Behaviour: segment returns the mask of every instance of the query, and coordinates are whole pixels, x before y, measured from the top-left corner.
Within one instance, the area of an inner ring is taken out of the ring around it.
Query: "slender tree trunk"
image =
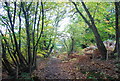
[[[68,46],[66,42],[65,38],[63,38],[64,44],[66,48],[67,53],[69,50],[68,51]]]
[[[48,53],[47,52],[47,56],[44,57],[48,57],[51,53],[54,47],[54,44],[53,44],[50,49]]]
[[[46,50],[48,50],[51,44],[52,40],[51,38],[49,41],[49,43],[46,47]]]
[[[40,34],[38,37],[38,38],[34,47],[35,47],[36,53],[38,49],[38,45],[43,33],[44,23],[44,5],[42,1],[41,3],[41,7],[42,7],[41,11],[42,19],[42,26]],[[36,62],[37,62],[36,58],[37,56],[35,52],[35,68],[37,67],[37,63]],[[39,27],[39,23],[38,21],[38,25]],[[40,20],[40,15],[39,18]]]
[[[20,18],[21,14],[21,8],[20,6],[19,17],[19,49],[21,52],[21,16]]]
[[[35,37],[36,39],[35,33],[36,21],[37,23],[36,19],[37,21],[38,8],[39,3],[38,1],[36,6],[34,18],[35,18],[34,21],[33,27],[32,36],[33,48],[33,53],[32,66],[34,63],[35,58],[36,60],[35,55],[36,52],[35,47]]]
[[[71,46],[70,53],[72,54],[74,51],[74,39],[75,38],[71,37]]]

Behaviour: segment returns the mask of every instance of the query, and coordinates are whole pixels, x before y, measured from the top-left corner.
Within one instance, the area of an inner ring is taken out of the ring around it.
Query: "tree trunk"
[[[33,27],[32,36],[33,48],[33,53],[32,66],[34,63],[35,58],[36,60],[35,56],[36,58],[36,52],[37,54],[35,47],[35,37],[36,39],[35,34],[36,21],[37,23],[36,19],[37,21],[38,8],[39,2],[37,2],[35,13],[34,18],[35,18],[34,21]]]
[[[21,8],[20,6],[19,17],[19,49],[21,52],[21,16],[20,18],[21,14]]]
[[[71,46],[70,53],[72,54],[74,50],[74,39],[75,38],[71,37]]]
[[[116,27],[116,43],[114,52],[117,52],[118,53],[118,57],[120,57],[120,2],[115,2],[115,15],[116,23],[115,21]]]

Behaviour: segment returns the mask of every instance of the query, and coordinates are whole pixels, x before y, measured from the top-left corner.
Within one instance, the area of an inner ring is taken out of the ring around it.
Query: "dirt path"
[[[37,68],[39,69],[35,71],[34,74],[35,75],[40,79],[75,79],[76,77],[75,73],[77,73],[75,71],[76,67],[74,67],[72,63],[66,62],[62,62],[60,59],[56,58],[49,58],[46,62],[42,63],[42,65]],[[41,69],[41,66],[45,66],[43,67]]]
[[[60,63],[62,63],[62,61],[56,58],[50,58],[45,62],[44,60],[43,63],[41,61],[42,64],[39,66],[37,71],[35,71],[35,75],[39,77],[39,79],[54,79],[63,78],[65,77],[60,75],[61,71],[61,68],[59,66]],[[42,67],[41,68],[41,66],[42,66]]]
[[[45,70],[48,72],[45,72],[45,78],[48,79],[55,79],[62,78],[60,79],[67,77],[65,75],[63,76],[59,75],[61,74],[61,67],[60,69],[59,65],[62,61],[56,58],[50,58],[50,59],[47,63],[47,67],[45,67]]]
[[[86,77],[91,75],[91,73],[88,72],[90,72],[96,71],[94,72],[96,73],[103,72],[112,77],[117,78],[118,73],[116,73],[114,64],[112,63],[115,61],[110,60],[106,61],[96,60],[92,61],[94,60],[89,60],[85,58],[86,57],[81,55],[79,58],[75,58],[63,61],[62,61],[58,58],[49,58],[38,63],[40,64],[37,66],[39,66],[37,70],[33,72],[33,75],[37,77],[39,79],[86,79]],[[105,77],[103,75],[99,75],[99,76],[95,76],[95,78],[100,78],[100,76],[103,78]],[[83,71],[86,72],[87,72],[89,73],[87,75],[83,73]]]

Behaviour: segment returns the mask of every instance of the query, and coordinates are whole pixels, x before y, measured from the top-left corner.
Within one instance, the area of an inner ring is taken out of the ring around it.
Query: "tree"
[[[94,19],[91,15],[89,11],[84,3],[85,2],[81,2],[83,7],[85,10],[90,20],[90,22],[88,21],[86,17],[84,17],[84,16],[79,10],[75,2],[72,2],[76,9],[79,14],[84,20],[91,29],[93,31],[96,41],[97,46],[99,50],[101,53],[103,59],[107,58],[106,57],[107,51],[100,36],[97,29],[95,24]]]
[[[7,15],[1,15],[1,20],[3,24],[1,25],[6,26],[6,31],[7,29],[6,35],[0,30],[1,35],[2,35],[2,54],[4,56],[2,60],[2,62],[4,66],[10,75],[15,75],[19,73],[26,72],[32,73],[31,72],[32,70],[36,68],[36,59],[39,42],[41,37],[43,33],[44,21],[44,11],[43,2],[41,2],[41,7],[39,10],[38,6],[40,5],[38,1],[37,4],[31,2],[27,2],[25,5],[25,2],[18,3],[14,2],[13,4],[11,3],[5,2],[5,5],[3,7],[4,9],[7,13]],[[40,21],[42,22],[41,26],[42,26],[40,34],[39,31],[35,32],[35,30],[38,30],[40,25]],[[14,69],[17,69],[18,71],[19,72],[15,72]],[[34,7],[36,8],[34,13],[34,11],[33,11]],[[9,61],[8,57],[10,57],[11,61]],[[40,17],[42,14],[42,19],[40,19]],[[27,46],[27,51],[25,50],[26,48],[25,46]],[[14,5],[14,7],[12,6],[10,5]],[[37,36],[37,37],[35,36],[36,34]],[[23,40],[21,39],[22,37],[23,39]],[[16,20],[18,19],[19,21]],[[25,19],[25,24],[24,22]],[[24,47],[25,49],[23,49]],[[17,24],[18,23],[20,24]],[[21,32],[22,31],[24,32]],[[25,45],[24,44],[25,42]],[[10,66],[7,66],[8,65]]]

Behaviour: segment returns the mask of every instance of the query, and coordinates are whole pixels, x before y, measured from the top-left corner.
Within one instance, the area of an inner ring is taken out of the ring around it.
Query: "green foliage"
[[[98,29],[99,32],[103,41],[107,40],[108,39],[115,40],[115,18],[114,13],[115,15],[114,8],[114,4],[112,3],[104,3],[96,2],[98,3],[92,2],[87,3],[86,1],[85,5],[86,4],[91,14],[94,18],[95,24]],[[80,48],[80,44],[89,45],[87,46],[92,45],[96,43],[95,40],[94,36],[93,31],[89,28],[88,27],[84,21],[78,14],[74,14],[74,17],[73,15],[69,15],[69,17],[72,17],[70,21],[70,23],[66,28],[64,32],[65,34],[69,36],[69,38],[67,38],[66,42],[69,48],[71,44],[71,38],[72,36],[75,41],[74,45],[75,47],[73,48],[78,49]],[[81,13],[83,13],[84,16],[89,20],[88,16],[86,14],[84,9],[82,8],[80,3],[78,2],[79,3],[75,3],[77,4],[79,9]],[[69,9],[69,13],[75,12],[75,10],[73,7],[70,11]]]
[[[37,55],[42,58],[44,58],[48,53],[53,44],[54,46],[55,51],[65,52],[69,52],[71,49],[72,43],[74,43],[74,48],[73,48],[76,53],[76,51],[80,51],[83,49],[81,45],[83,44],[87,46],[89,46],[95,44],[95,40],[93,32],[87,25],[81,17],[77,14],[75,9],[71,3],[56,2],[52,2],[46,3],[48,2],[43,2],[44,6],[44,25],[42,34],[41,35],[42,22],[42,18],[38,19],[39,15],[40,17],[42,16],[41,13],[42,6],[40,5],[38,6],[36,24],[35,23],[35,17],[34,17],[36,13],[35,11],[36,9],[36,3],[32,3],[31,6],[30,5],[30,2],[23,3],[25,8],[26,9],[30,6],[30,8],[28,11],[26,10],[28,18],[28,21],[30,25],[29,28],[29,35],[27,36],[26,28],[27,29],[24,18],[24,13],[25,12],[21,11],[20,19],[21,17],[21,34],[19,31],[20,26],[19,25],[20,21],[19,20],[19,15],[21,7],[20,8],[21,3],[18,2],[16,8],[17,6],[16,10],[15,23],[11,22],[14,24],[14,32],[18,46],[21,40],[21,50],[19,47],[20,52],[25,58],[27,62],[28,60],[28,46],[27,37],[30,36],[30,51],[32,56],[33,54],[34,49],[34,44],[38,43],[37,50]],[[92,2],[88,3],[86,2],[87,7],[91,14],[94,18],[95,24],[100,34],[103,41],[109,39],[114,40],[115,38],[115,17],[114,4],[110,2],[111,3]],[[7,48],[7,44],[5,45],[6,49],[6,57],[11,64],[13,63],[12,59],[9,54],[8,49],[9,48],[12,55],[13,56],[14,51],[18,59],[18,54],[16,48],[17,45],[15,43],[12,27],[8,25],[10,25],[10,21],[7,13],[6,13],[9,8],[10,10],[10,15],[12,20],[13,20],[14,10],[14,4],[10,2],[10,6],[5,6],[5,4],[3,4],[3,8],[4,10],[2,16],[0,13],[0,24],[3,29],[2,31],[4,35],[5,36],[0,36],[3,40],[6,39],[9,45]],[[101,73],[95,73],[89,72],[88,77],[86,78],[95,80],[98,78],[104,77],[111,78],[110,76],[107,76]],[[63,28],[61,27],[63,23],[59,23],[65,18],[69,18],[69,22],[67,26],[64,25],[65,30],[61,32],[60,30],[59,32],[59,27]],[[80,2],[76,2],[81,13],[85,16],[88,21],[90,21],[88,16],[87,15]],[[30,75],[27,73],[22,73],[21,76],[22,78],[26,78]],[[40,41],[38,42],[38,37],[39,39],[39,37],[41,33]],[[60,47],[56,45],[61,45],[61,49]],[[37,23],[38,21],[39,20],[40,21],[39,24]],[[35,32],[34,29],[34,23],[35,25]],[[74,39],[74,42],[71,40]],[[34,36],[33,38],[33,34],[34,32]],[[5,23],[1,22],[4,21]],[[37,24],[38,26],[38,28],[37,29]],[[2,42],[5,43],[5,42],[6,41]]]
[[[36,54],[40,57],[43,58],[47,55],[48,50],[42,50],[44,51],[40,51]]]

